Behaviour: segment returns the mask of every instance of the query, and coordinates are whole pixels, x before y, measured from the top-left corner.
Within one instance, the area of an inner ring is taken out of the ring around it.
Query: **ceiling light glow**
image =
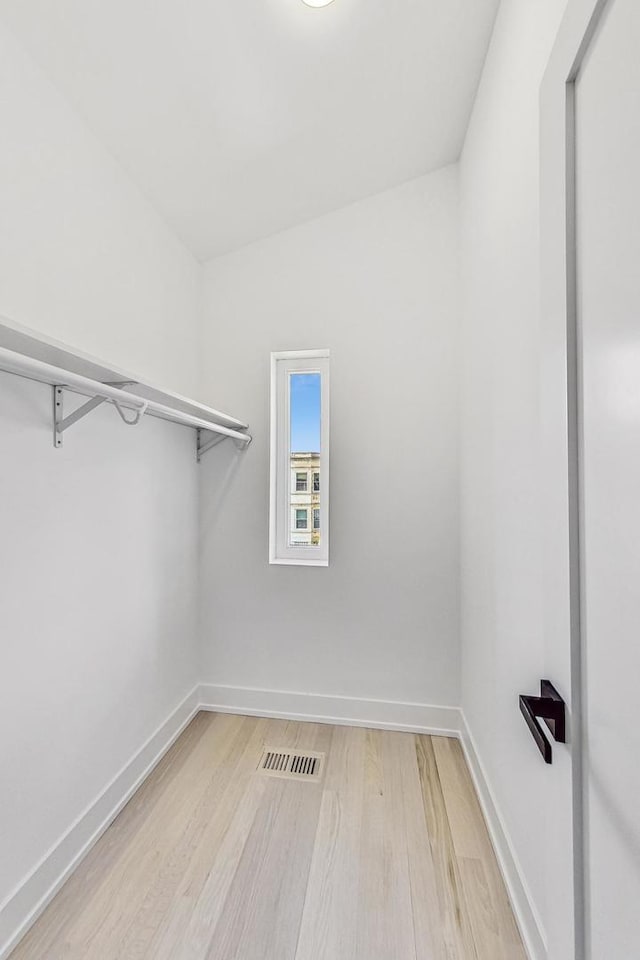
[[[302,0],[306,5],[312,7],[317,8],[326,6],[334,0]]]

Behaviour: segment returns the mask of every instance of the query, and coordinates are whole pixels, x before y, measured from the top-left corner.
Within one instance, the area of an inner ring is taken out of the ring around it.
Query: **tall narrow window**
[[[310,565],[328,565],[329,527],[329,350],[272,353],[271,412],[271,482],[270,563]]]

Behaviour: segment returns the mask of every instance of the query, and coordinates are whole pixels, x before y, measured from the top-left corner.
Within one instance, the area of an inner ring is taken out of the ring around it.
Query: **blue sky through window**
[[[290,375],[290,392],[291,452],[320,452],[321,398],[321,375],[317,373],[302,373]]]

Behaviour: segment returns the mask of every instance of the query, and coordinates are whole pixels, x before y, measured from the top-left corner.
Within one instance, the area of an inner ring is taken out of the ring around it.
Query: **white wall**
[[[565,5],[554,0],[503,0],[461,159],[462,272],[464,297],[461,342],[461,561],[462,702],[465,715],[530,892],[544,935],[545,773],[540,756],[517,709],[518,693],[537,693],[544,662],[541,615],[542,597],[539,437],[539,333],[540,311],[538,170],[539,162],[539,85]]]
[[[191,394],[196,390],[199,265],[175,237],[98,141],[90,134],[63,99],[0,23],[0,114],[2,137],[0,156],[0,313],[148,378],[165,387]]]
[[[203,465],[201,493],[203,681],[215,684],[438,704],[459,703],[458,582],[458,444],[457,363],[458,284],[457,169],[450,167],[208,263],[206,270],[201,394],[249,420],[256,439],[245,455],[237,456],[228,444],[217,449]],[[331,353],[331,557],[328,569],[268,565],[269,435],[269,351],[329,346]]]
[[[113,410],[102,408],[68,432],[62,451],[51,446],[50,388],[3,374],[0,378],[0,823],[0,906],[0,947],[34,904],[18,892],[23,879],[186,695],[196,682],[197,480],[193,433],[147,417],[138,428],[125,428]],[[184,391],[194,389],[199,269],[7,33],[0,29],[0,313]]]

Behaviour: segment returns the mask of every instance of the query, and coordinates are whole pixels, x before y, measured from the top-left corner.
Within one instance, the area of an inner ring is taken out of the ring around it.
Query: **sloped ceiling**
[[[336,0],[324,9],[312,9],[294,0],[0,0],[0,16],[198,258],[205,260],[452,162],[459,156],[499,0]]]

